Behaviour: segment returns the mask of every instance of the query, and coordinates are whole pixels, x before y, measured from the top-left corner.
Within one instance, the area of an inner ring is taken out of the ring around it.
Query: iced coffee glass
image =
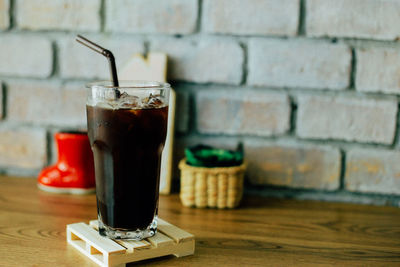
[[[157,221],[160,167],[161,155],[166,138],[168,115],[168,108],[170,85],[166,83],[133,81],[121,81],[118,87],[112,86],[112,82],[99,82],[88,84],[87,111],[87,117],[88,133],[94,156],[96,184],[96,190],[99,230],[99,234],[115,239],[131,239],[140,240],[155,234],[157,227]]]

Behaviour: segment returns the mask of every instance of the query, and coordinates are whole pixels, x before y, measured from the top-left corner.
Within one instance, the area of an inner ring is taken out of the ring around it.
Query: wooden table
[[[307,266],[313,265],[364,266],[400,266],[400,209],[392,207],[380,207],[345,204],[337,204],[306,201],[283,200],[260,198],[246,198],[240,208],[235,210],[196,209],[183,207],[180,203],[177,195],[160,197],[160,217],[196,235],[196,255],[179,258],[171,256],[145,261],[131,265],[170,266]],[[65,230],[67,224],[91,220],[96,217],[95,195],[83,196],[55,195],[37,190],[36,179],[0,177],[0,266],[97,266],[66,243]]]

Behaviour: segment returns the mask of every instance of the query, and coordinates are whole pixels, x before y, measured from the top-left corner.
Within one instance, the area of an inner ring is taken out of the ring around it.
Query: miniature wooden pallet
[[[126,263],[132,262],[169,255],[174,255],[177,257],[181,257],[194,254],[195,242],[193,235],[161,219],[158,219],[157,233],[152,237],[139,241],[127,240],[129,241],[118,240],[114,240],[100,236],[98,232],[98,220],[90,221],[89,225],[82,222],[67,225],[67,242],[100,266],[111,266],[124,267]]]

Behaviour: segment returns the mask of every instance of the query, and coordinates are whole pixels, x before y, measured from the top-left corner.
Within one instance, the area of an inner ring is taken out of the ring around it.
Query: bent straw
[[[111,51],[108,50],[102,47],[91,41],[80,35],[77,35],[76,40],[78,42],[84,45],[98,53],[102,54],[104,56],[108,59],[109,63],[110,71],[112,82],[114,87],[118,87],[119,85],[117,74],[116,66],[115,63],[115,59]]]

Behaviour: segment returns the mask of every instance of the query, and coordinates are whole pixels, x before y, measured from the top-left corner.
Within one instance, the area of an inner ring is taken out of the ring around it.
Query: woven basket
[[[214,208],[235,208],[239,203],[243,194],[243,189],[244,173],[247,165],[245,161],[240,166],[226,167],[217,167],[213,168],[203,167],[195,167],[186,164],[186,159],[182,159],[179,164],[179,167],[181,171],[181,188],[180,197],[181,201],[184,206],[203,208],[207,207]]]

